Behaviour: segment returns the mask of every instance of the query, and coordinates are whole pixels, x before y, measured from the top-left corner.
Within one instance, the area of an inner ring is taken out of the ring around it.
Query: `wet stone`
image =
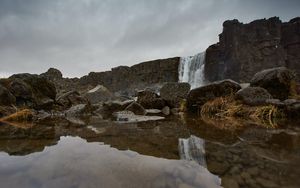
[[[278,187],[277,184],[276,185],[273,181],[261,178],[257,177],[259,178],[256,178],[256,182],[260,185],[266,188],[271,188]]]
[[[229,177],[223,177],[222,180],[222,186],[225,188],[239,188],[239,185],[233,178]]]

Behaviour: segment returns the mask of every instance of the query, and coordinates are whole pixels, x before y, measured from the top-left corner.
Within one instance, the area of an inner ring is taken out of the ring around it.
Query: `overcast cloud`
[[[245,23],[255,19],[279,16],[283,21],[287,21],[294,17],[300,16],[300,0],[295,0],[0,0],[0,76],[23,72],[38,73],[45,72],[50,66],[60,69],[66,77],[81,76],[91,71],[104,71],[120,65],[132,65],[143,61],[168,57],[193,55],[205,50],[208,46],[218,41],[218,35],[222,30],[222,24],[225,20],[236,18]]]

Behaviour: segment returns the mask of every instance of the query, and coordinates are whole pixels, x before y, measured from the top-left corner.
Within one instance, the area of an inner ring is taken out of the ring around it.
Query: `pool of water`
[[[291,123],[287,122],[282,123],[276,128],[263,128],[250,122],[225,121],[227,122],[200,119],[192,117],[173,118],[161,121],[121,124],[108,121],[91,121],[83,125],[71,124],[67,122],[58,122],[27,126],[19,126],[0,124],[0,187],[116,187],[219,187],[221,181],[223,187],[300,187],[300,126],[295,122]],[[202,141],[196,143],[194,147],[180,148],[179,141],[194,137]],[[180,159],[181,151],[191,150],[191,155],[202,155]],[[196,151],[200,142],[200,152]]]

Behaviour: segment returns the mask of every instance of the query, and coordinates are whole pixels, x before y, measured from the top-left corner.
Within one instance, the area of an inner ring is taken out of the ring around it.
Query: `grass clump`
[[[277,107],[272,105],[254,106],[250,106],[243,104],[239,101],[235,100],[233,95],[229,96],[221,97],[215,99],[204,104],[200,110],[200,114],[202,118],[216,118],[224,120],[228,119],[237,118],[247,120],[251,120],[260,124],[267,127],[276,127],[276,122],[278,119],[282,119],[286,116],[283,111]]]
[[[24,122],[31,121],[33,117],[33,111],[32,111],[28,109],[22,109],[24,110],[17,111],[17,112],[10,115],[4,117],[0,119],[0,123],[1,121],[4,122]]]

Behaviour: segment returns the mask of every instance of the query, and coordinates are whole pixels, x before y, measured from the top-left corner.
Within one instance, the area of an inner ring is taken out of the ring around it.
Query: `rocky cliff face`
[[[285,66],[296,71],[299,75],[300,71],[300,18],[296,18],[284,24],[277,16],[269,19],[256,20],[248,24],[241,23],[237,20],[225,21],[223,24],[223,31],[219,36],[219,42],[209,47],[206,52],[205,77],[208,81],[214,81],[229,78],[241,82],[248,82],[256,72],[273,67]]]
[[[102,72],[92,72],[87,75],[80,78],[71,78],[73,79],[66,78],[62,78],[60,71],[52,68],[45,73],[41,74],[41,75],[54,82],[58,90],[62,92],[72,90],[84,91],[92,88],[98,85],[103,85],[111,91],[116,92],[120,91],[120,94],[132,94],[135,89],[144,89],[144,88],[162,84],[166,82],[178,82],[178,69],[180,58],[175,56],[174,58],[162,59],[151,61],[141,63],[130,67],[126,66],[121,66],[114,68],[110,71]]]
[[[133,67],[122,66],[114,68],[110,71],[104,72],[92,72],[88,75],[80,78],[79,83],[81,85],[88,85],[86,84],[95,85],[99,85],[97,84],[103,85],[109,89],[109,90],[114,92],[122,90],[123,91],[131,91],[135,89],[142,88],[149,86],[166,82],[178,82],[178,69],[180,58],[175,56],[175,58],[163,59],[145,62],[132,66]]]

